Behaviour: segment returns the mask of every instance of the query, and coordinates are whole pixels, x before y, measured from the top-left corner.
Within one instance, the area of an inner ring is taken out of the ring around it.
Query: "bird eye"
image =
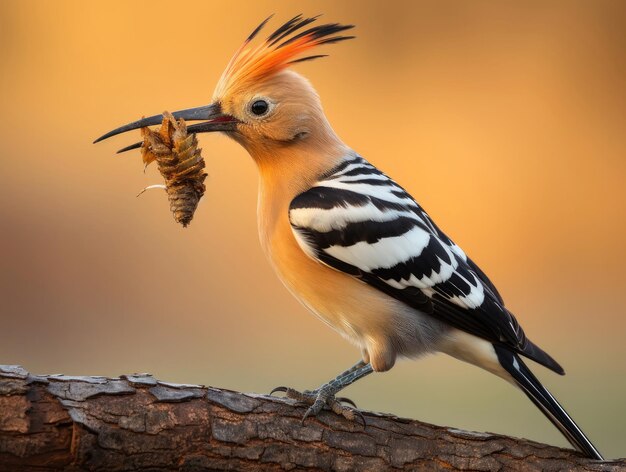
[[[261,116],[267,113],[269,107],[268,103],[264,100],[257,100],[252,103],[252,104],[250,109],[254,115]]]

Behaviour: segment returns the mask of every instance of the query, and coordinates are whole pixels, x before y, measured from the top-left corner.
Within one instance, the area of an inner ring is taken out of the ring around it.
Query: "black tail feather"
[[[503,346],[493,345],[501,365],[502,365],[531,400],[560,431],[575,448],[592,459],[603,460],[602,456],[577,425],[551,394],[539,381],[530,370],[515,353]]]
[[[562,366],[553,358],[547,353],[540,348],[528,339],[526,339],[526,344],[524,348],[520,351],[521,354],[559,374],[564,376],[565,372]]]

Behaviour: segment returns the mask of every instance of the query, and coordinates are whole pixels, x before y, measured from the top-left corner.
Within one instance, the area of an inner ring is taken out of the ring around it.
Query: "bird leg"
[[[270,395],[276,392],[284,392],[287,398],[291,398],[303,403],[310,405],[302,419],[303,424],[308,416],[316,416],[326,404],[335,414],[340,415],[351,421],[354,421],[358,413],[365,427],[365,421],[362,415],[351,408],[345,406],[341,403],[347,403],[356,408],[356,405],[349,399],[342,397],[336,398],[335,394],[373,371],[371,364],[360,361],[359,362],[327,383],[314,390],[307,390],[300,392],[294,389],[282,386],[273,389]]]

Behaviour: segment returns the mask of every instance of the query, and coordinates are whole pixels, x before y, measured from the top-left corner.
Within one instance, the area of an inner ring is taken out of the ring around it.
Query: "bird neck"
[[[289,201],[315,184],[321,176],[335,167],[351,150],[346,146],[342,144],[322,149],[300,147],[296,149],[276,149],[266,153],[254,156],[259,171],[261,187],[266,191],[283,195]]]
[[[290,203],[296,196],[312,187],[318,181],[321,176],[338,165],[345,156],[353,152],[337,138],[336,140],[309,142],[304,146],[304,142],[288,146],[278,146],[270,148],[256,148],[250,152],[258,167],[260,176],[257,213],[260,239],[264,248],[269,256],[271,242],[279,232],[290,232],[288,217]]]
[[[246,147],[256,164],[260,174],[261,186],[273,192],[279,192],[287,198],[291,199],[315,184],[319,177],[333,168],[347,155],[352,152],[334,132],[325,120],[317,129],[315,133],[301,140],[286,142],[247,143]]]

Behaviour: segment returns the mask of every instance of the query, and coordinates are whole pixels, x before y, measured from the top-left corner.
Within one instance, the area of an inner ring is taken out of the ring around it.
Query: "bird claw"
[[[320,388],[312,391],[308,390],[301,392],[291,388],[283,386],[275,387],[270,393],[270,396],[277,392],[284,393],[286,397],[308,405],[309,407],[303,416],[301,423],[304,425],[306,419],[311,416],[317,416],[324,406],[328,406],[331,411],[336,414],[343,417],[349,421],[353,421],[360,420],[364,428],[366,427],[366,422],[362,413],[358,411],[355,403],[351,400],[345,397],[336,397]],[[353,408],[348,407],[342,404],[345,403],[350,404]]]
[[[269,396],[273,396],[274,393],[279,392],[286,393],[288,389],[288,387],[283,386],[279,386],[275,388],[269,393]]]
[[[356,422],[358,418],[364,429],[366,426],[366,421],[364,415],[357,409],[350,408],[342,405],[339,399],[332,399],[332,400],[329,406],[334,413],[343,417],[352,422]],[[347,403],[354,404],[350,399]],[[341,400],[343,401],[347,400],[342,398]]]
[[[323,408],[326,403],[326,399],[322,398],[321,396],[317,396],[311,405],[307,410],[303,416],[301,422],[303,427],[306,419],[310,416],[317,416]]]
[[[346,403],[350,405],[354,408],[358,408],[356,404],[350,399],[346,397],[336,397],[336,400],[341,403]]]

